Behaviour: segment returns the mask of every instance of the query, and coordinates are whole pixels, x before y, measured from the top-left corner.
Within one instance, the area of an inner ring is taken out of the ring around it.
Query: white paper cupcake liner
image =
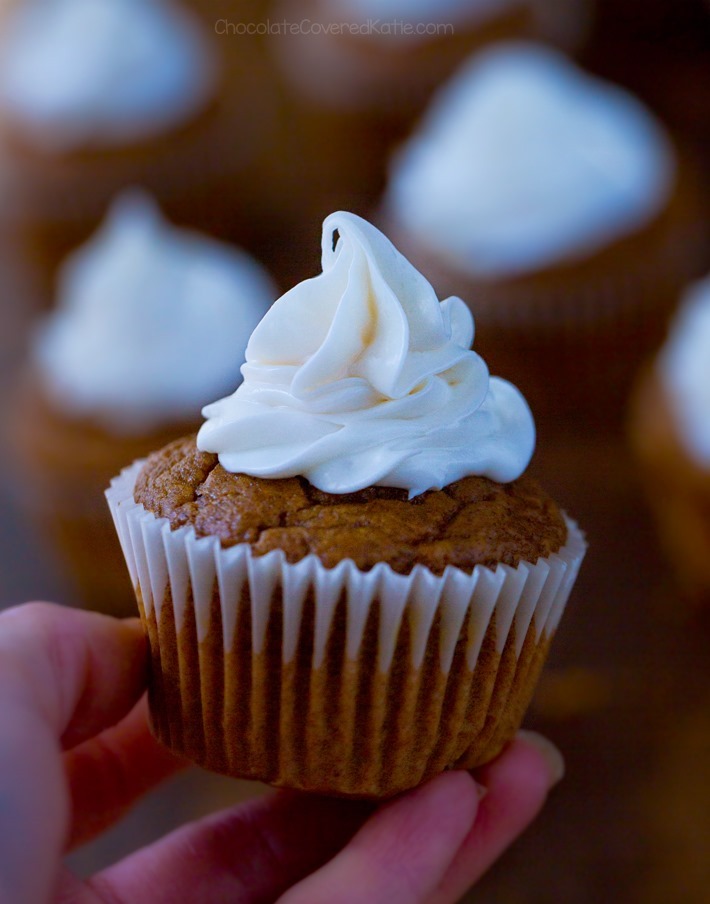
[[[397,574],[384,562],[363,573],[348,559],[327,570],[314,555],[290,564],[280,550],[256,557],[247,543],[224,549],[214,537],[198,538],[191,526],[175,530],[133,500],[133,492],[141,461],[114,480],[106,494],[150,639],[153,665],[153,722],[158,737],[209,768],[294,787],[353,796],[389,796],[453,765],[471,767],[494,756],[518,726],[587,548],[582,533],[568,520],[568,541],[559,552],[537,563],[491,569],[478,566],[469,574],[449,566],[440,577],[417,565],[409,575]]]

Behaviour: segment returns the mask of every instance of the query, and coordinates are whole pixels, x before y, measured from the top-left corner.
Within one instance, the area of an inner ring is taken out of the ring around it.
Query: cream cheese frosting
[[[194,232],[175,228],[163,220],[155,203],[146,195],[133,191],[118,197],[100,231],[68,260],[61,271],[57,308],[38,329],[33,354],[47,395],[57,409],[72,417],[92,419],[114,434],[138,434],[175,422],[197,420],[203,404],[234,387],[249,336],[277,295],[271,279],[256,261],[242,251]]]
[[[215,90],[217,73],[207,36],[192,13],[171,0],[29,0],[18,5],[6,23],[0,62],[0,105],[6,118],[41,148],[57,154],[81,148],[119,146],[164,133],[186,121],[207,104]]]
[[[675,174],[674,154],[665,133],[640,103],[622,90],[587,75],[558,53],[529,42],[500,44],[473,57],[437,97],[419,129],[394,160],[386,203],[388,215],[425,247],[437,252],[465,271],[484,278],[512,277],[587,255],[643,226],[659,213],[672,191]]]
[[[693,286],[688,292],[673,324],[669,338],[658,360],[658,367],[662,382],[672,402],[673,410],[685,447],[693,459],[702,467],[710,468],[710,276]]]
[[[473,318],[463,300],[453,297],[440,302],[430,284],[373,225],[350,213],[337,212],[323,222],[322,274],[299,284],[280,298],[259,324],[248,343],[242,383],[233,394],[206,407],[197,443],[201,450],[217,453],[224,469],[260,477],[278,478],[301,475],[324,492],[345,493],[376,485],[407,489],[411,498],[431,488],[441,488],[467,475],[481,475],[503,483],[517,479],[528,465],[535,443],[533,416],[520,392],[506,380],[490,377],[483,359],[471,349],[474,332]]]

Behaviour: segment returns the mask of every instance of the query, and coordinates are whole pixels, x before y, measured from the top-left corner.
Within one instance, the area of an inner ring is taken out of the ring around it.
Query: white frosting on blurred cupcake
[[[39,328],[33,351],[45,389],[56,408],[69,416],[94,420],[112,433],[137,434],[175,422],[197,420],[202,405],[235,387],[249,336],[276,296],[276,289],[262,267],[247,254],[216,240],[168,225],[151,199],[138,192],[127,192],[115,202],[103,226],[92,239],[69,258],[61,271],[57,308]]]
[[[389,217],[422,244],[465,271],[484,278],[513,277],[587,255],[643,227],[660,212],[672,191],[675,173],[674,154],[668,138],[647,110],[629,94],[582,72],[559,53],[531,43],[505,43],[473,57],[437,97],[419,129],[394,160],[385,204]]]
[[[669,396],[682,439],[689,454],[699,465],[710,468],[710,276],[693,286],[686,294],[683,304],[674,321],[669,338],[658,360],[658,369],[664,386]]]
[[[188,120],[208,103],[215,90],[217,71],[207,36],[195,16],[172,0],[29,0],[20,4],[7,20],[0,57],[0,106],[6,119],[40,148],[54,154],[83,148],[123,146],[164,133]]]

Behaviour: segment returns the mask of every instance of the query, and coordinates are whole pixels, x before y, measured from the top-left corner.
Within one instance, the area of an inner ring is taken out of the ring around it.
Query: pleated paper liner
[[[424,246],[383,212],[384,229],[396,246],[429,278],[440,296],[457,294],[468,303],[474,315],[476,327],[475,348],[483,355],[492,373],[509,379],[523,391],[540,423],[548,427],[563,418],[586,419],[598,426],[620,427],[632,382],[641,362],[660,345],[665,336],[669,320],[687,283],[702,274],[708,234],[696,199],[697,177],[691,164],[681,166],[676,193],[666,211],[644,229],[585,258],[526,276],[496,281],[476,279]]]
[[[401,792],[448,768],[472,768],[495,757],[519,726],[587,547],[577,526],[568,521],[568,543],[556,554],[534,564],[475,568],[471,575],[450,567],[439,577],[419,565],[405,577],[383,563],[364,573],[347,559],[328,571],[314,555],[290,565],[280,551],[254,557],[247,543],[223,550],[216,538],[198,538],[191,526],[176,530],[132,500],[140,461],[113,481],[107,495],[150,642],[151,658],[150,702],[154,732],[166,745],[211,770],[281,786],[340,796],[382,798]]]
[[[649,366],[641,374],[634,391],[630,408],[629,435],[632,448],[640,469],[640,477],[647,501],[655,520],[661,545],[675,572],[676,580],[687,602],[705,607],[710,604],[710,469],[693,460],[685,446],[673,408],[658,372]]]

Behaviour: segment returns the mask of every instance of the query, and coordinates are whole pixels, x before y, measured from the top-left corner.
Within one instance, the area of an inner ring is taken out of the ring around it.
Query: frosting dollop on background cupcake
[[[502,378],[490,378],[484,361],[470,348],[474,332],[473,319],[462,299],[449,298],[440,303],[432,287],[377,229],[355,215],[340,212],[327,217],[323,229],[321,275],[298,285],[278,300],[257,328],[247,346],[243,385],[231,396],[207,407],[197,443],[201,449],[218,453],[225,469],[266,477],[305,476],[315,486],[328,492],[351,492],[374,484],[403,488],[416,495],[474,473],[504,482],[516,479],[527,467],[534,445],[534,428],[531,414],[520,392]]]
[[[391,218],[466,271],[489,278],[514,276],[589,254],[645,224],[659,213],[672,191],[675,175],[674,153],[664,131],[638,101],[623,90],[585,74],[561,54],[535,44],[514,43],[496,46],[473,57],[441,93],[416,133],[394,160],[386,203]]]
[[[35,355],[48,396],[69,416],[92,419],[114,433],[138,433],[175,422],[190,422],[206,401],[235,384],[248,338],[277,293],[271,279],[256,261],[244,252],[203,235],[167,224],[153,200],[140,192],[129,192],[116,200],[99,232],[67,261],[61,273],[57,309],[47,318],[36,336]]]
[[[143,140],[182,124],[207,104],[215,90],[217,74],[214,55],[201,25],[186,8],[172,0],[30,0],[19,5],[5,26],[0,63],[0,104],[6,117],[38,147],[53,154],[85,147],[117,146]]]

